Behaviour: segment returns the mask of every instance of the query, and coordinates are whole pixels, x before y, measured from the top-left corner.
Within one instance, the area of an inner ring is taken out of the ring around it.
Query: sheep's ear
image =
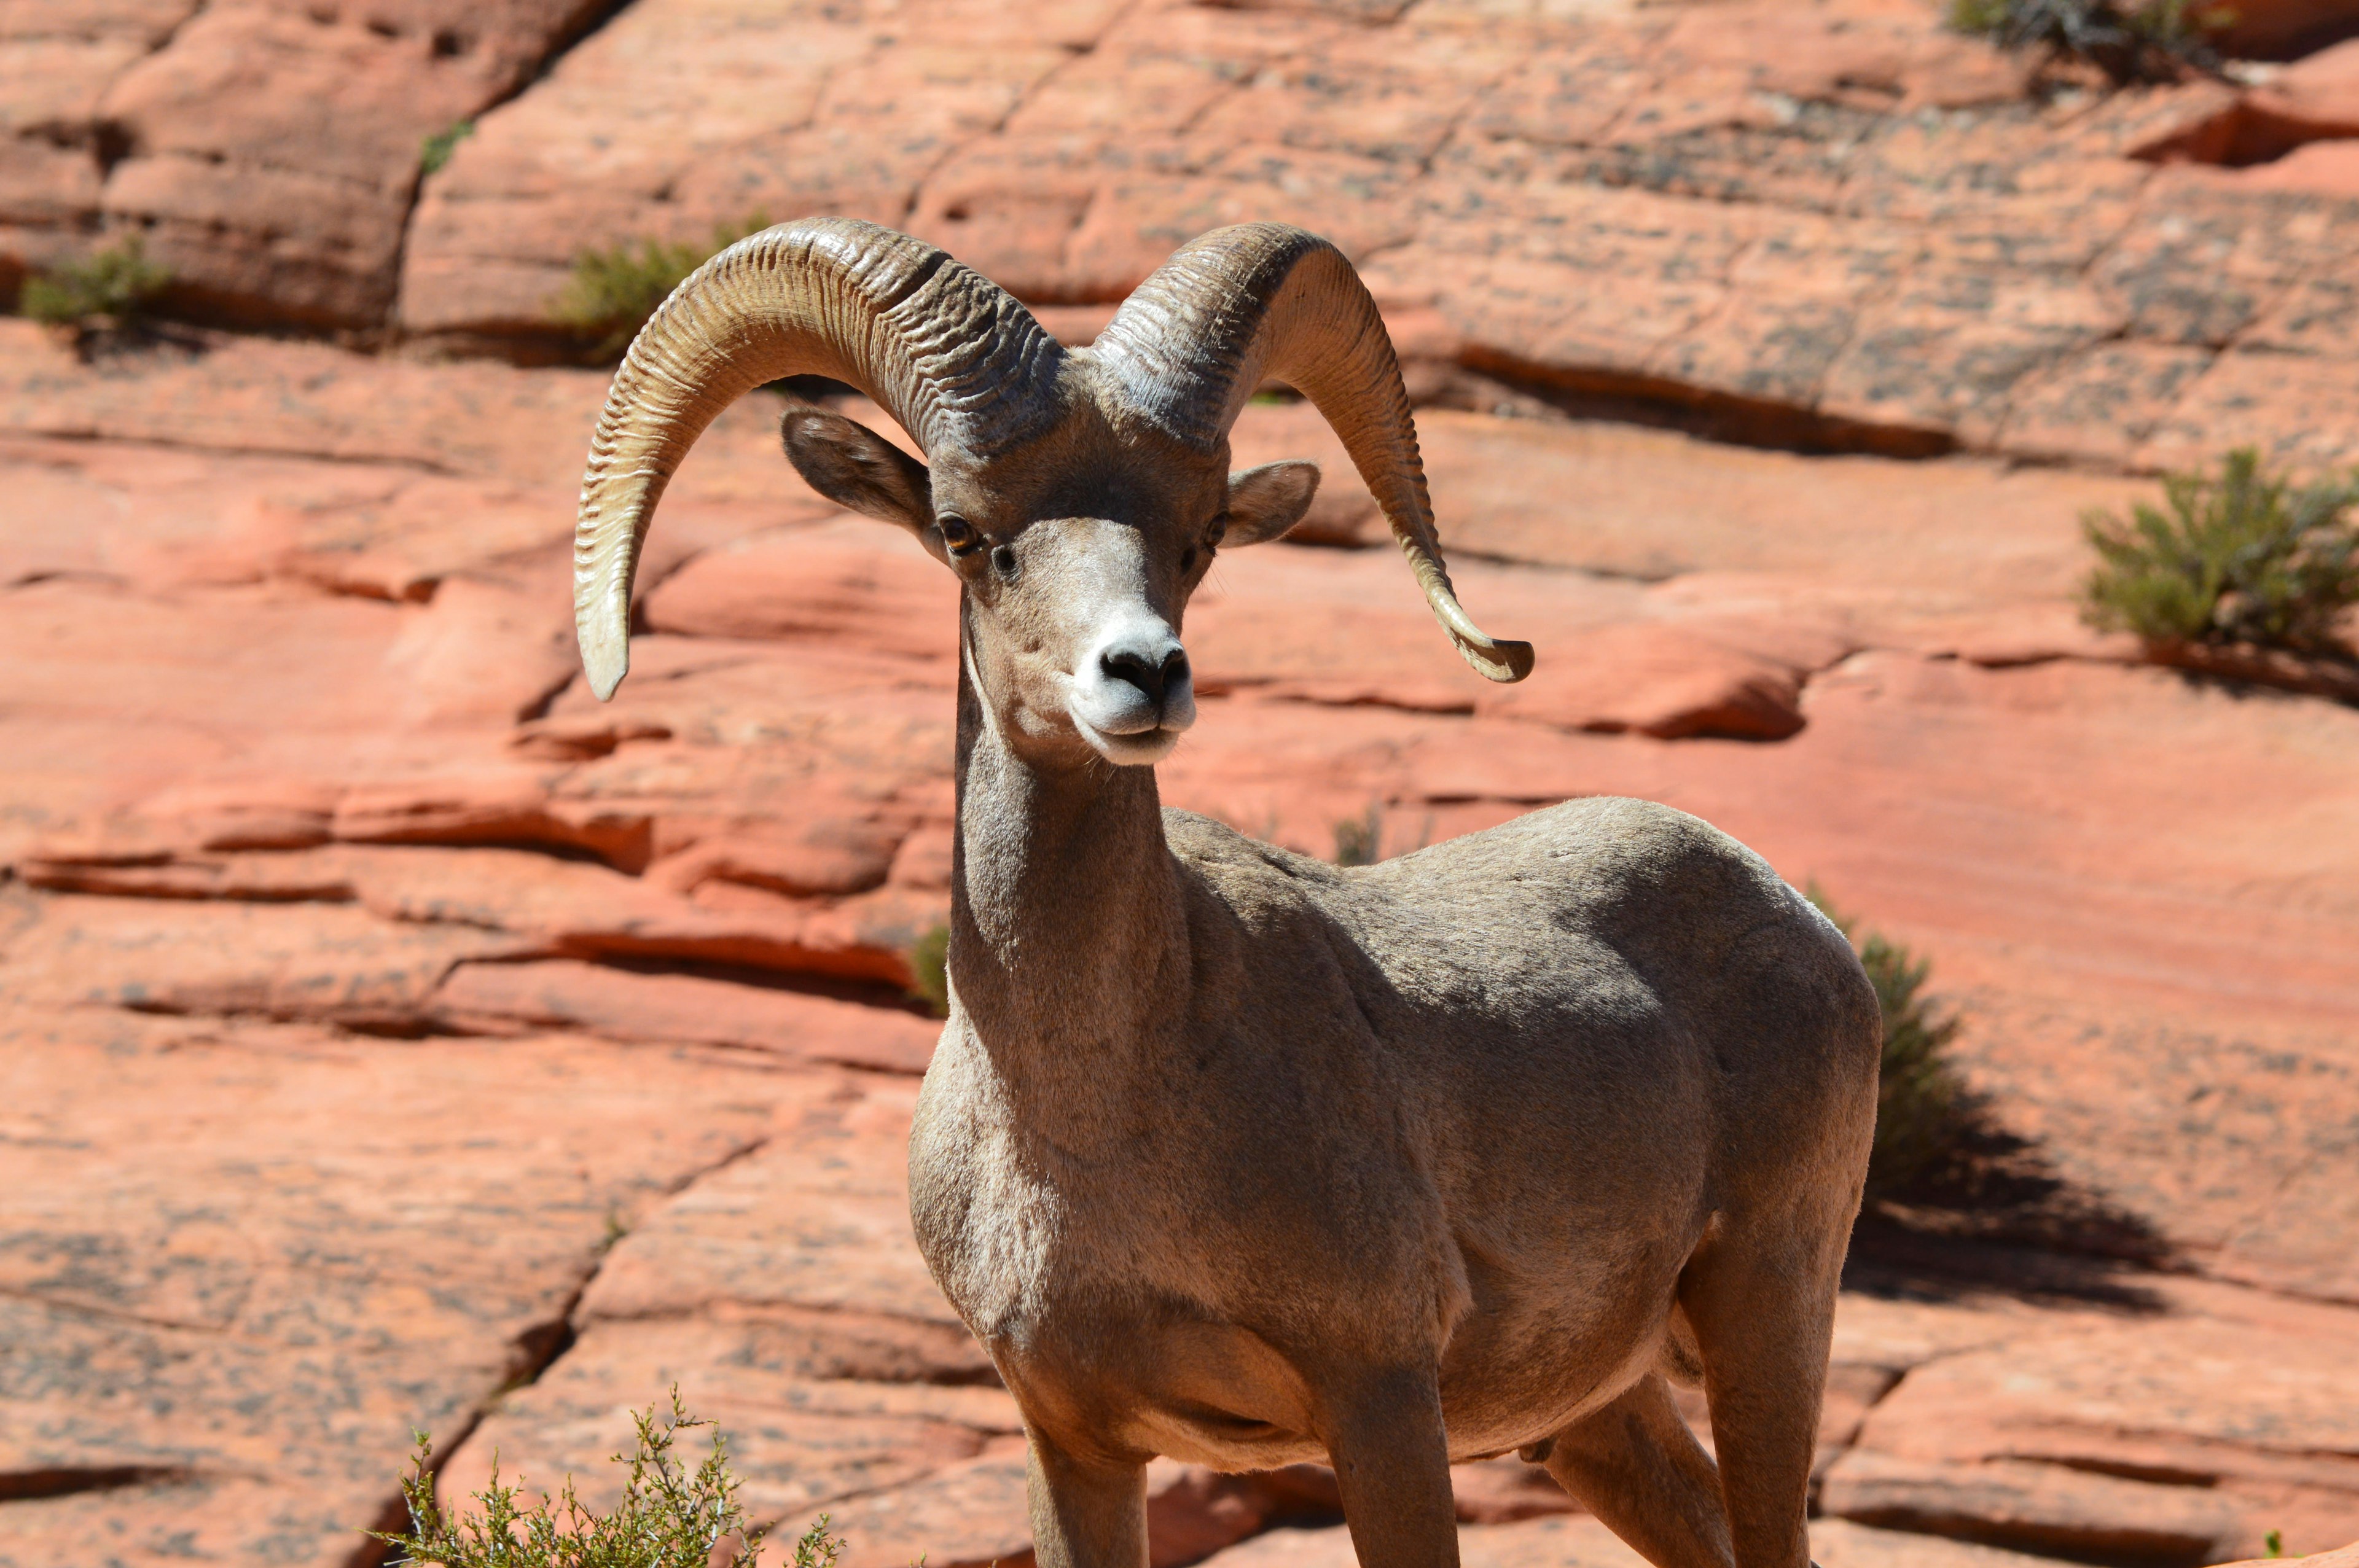
[[[1227,519],[1222,540],[1223,546],[1256,544],[1278,538],[1302,519],[1315,496],[1321,472],[1314,462],[1288,460],[1231,474],[1228,483]]]
[[[859,423],[810,405],[791,406],[781,419],[781,435],[786,455],[808,483],[822,496],[850,510],[902,525],[924,537],[933,523],[928,468]]]

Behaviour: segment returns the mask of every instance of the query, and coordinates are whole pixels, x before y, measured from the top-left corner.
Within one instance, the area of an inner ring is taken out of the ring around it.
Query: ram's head
[[[1304,514],[1320,476],[1307,461],[1229,473],[1228,430],[1265,377],[1296,386],[1331,422],[1376,499],[1440,623],[1474,670],[1494,680],[1518,680],[1531,669],[1530,645],[1486,637],[1458,605],[1440,557],[1409,408],[1382,318],[1349,264],[1323,239],[1278,224],[1216,230],[1182,249],[1132,295],[1091,349],[1062,350],[1011,296],[933,247],[892,231],[849,220],[811,220],[773,228],[726,249],[684,282],[643,330],[618,373],[592,445],[576,528],[576,613],[585,668],[600,697],[609,697],[626,671],[631,579],[655,503],[688,448],[721,410],[748,389],[786,376],[821,374],[857,386],[897,419],[927,456],[922,464],[853,421],[799,404],[782,421],[787,454],[813,488],[844,506],[906,527],[963,580],[965,673],[1008,741],[1042,757],[1149,764],[1165,755],[1194,718],[1192,685],[1180,632],[1186,602],[1217,550],[1278,537]]]

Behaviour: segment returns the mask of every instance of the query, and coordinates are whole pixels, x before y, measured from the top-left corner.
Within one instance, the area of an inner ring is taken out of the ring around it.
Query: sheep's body
[[[1179,625],[1216,551],[1279,537],[1309,507],[1318,473],[1302,462],[1229,473],[1228,427],[1265,375],[1293,384],[1324,413],[1380,504],[1440,626],[1474,670],[1503,682],[1529,673],[1530,645],[1490,637],[1464,613],[1442,568],[1407,395],[1375,301],[1332,245],[1276,224],[1220,231],[1185,248],[1135,293],[1088,350],[1063,351],[1003,291],[921,243],[858,222],[814,219],[734,245],[686,282],[631,347],[592,439],[577,524],[576,606],[587,672],[603,697],[625,673],[631,575],[654,501],[698,431],[737,393],[782,375],[830,374],[868,391],[926,448],[924,464],[839,415],[793,406],[781,425],[789,459],[822,494],[907,528],[962,582],[956,838],[948,963],[952,1014],[925,1086],[912,1142],[912,1214],[929,1264],[1003,1372],[1027,1422],[1038,1568],[1146,1568],[1145,1463],[1162,1453],[1235,1469],[1331,1458],[1363,1568],[1455,1568],[1450,1459],[1520,1446],[1660,1568],[1804,1568],[1804,1507],[1841,1264],[1872,1135],[1878,1035],[1875,997],[1841,936],[1748,852],[1691,817],[1632,802],[1578,802],[1377,867],[1342,872],[1160,807],[1153,772],[1197,713]],[[1710,1399],[1717,1469],[1676,1413],[1665,1368],[1700,1373]]]
[[[1775,1204],[1854,1184],[1874,1105],[1875,1006],[1841,935],[1747,850],[1694,818],[1636,801],[1575,802],[1365,870],[1338,871],[1182,812],[1164,814],[1190,938],[1188,1003],[1104,1108],[1122,1130],[1104,1159],[1055,1146],[992,1112],[1016,1102],[974,1022],[954,1016],[928,1079],[911,1157],[919,1239],[939,1279],[1012,1376],[1047,1407],[1082,1406],[1115,1443],[1239,1471],[1325,1457],[1326,1448],[1281,1362],[1349,1345],[1365,1357],[1438,1356],[1451,1456],[1462,1459],[1535,1444],[1611,1400],[1664,1357],[1678,1275],[1731,1191]]]

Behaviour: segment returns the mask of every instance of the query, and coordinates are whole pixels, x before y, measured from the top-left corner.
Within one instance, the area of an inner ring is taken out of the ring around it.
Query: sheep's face
[[[1302,517],[1319,481],[1316,465],[1293,461],[1228,475],[1224,451],[1206,460],[1153,442],[1119,441],[1101,425],[1072,425],[1012,458],[986,463],[945,457],[930,470],[860,425],[814,408],[796,407],[782,427],[788,456],[814,488],[842,505],[907,526],[964,582],[965,653],[970,676],[1008,742],[1043,764],[1080,767],[1099,757],[1122,765],[1149,765],[1167,756],[1196,717],[1192,676],[1180,633],[1186,605],[1219,549],[1277,537]]]

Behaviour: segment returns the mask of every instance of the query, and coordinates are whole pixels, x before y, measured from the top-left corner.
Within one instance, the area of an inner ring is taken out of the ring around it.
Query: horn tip
[[[601,702],[610,700],[628,669],[628,631],[617,628],[593,627],[585,622],[580,629],[582,665],[592,689]]]
[[[1458,639],[1460,649],[1473,668],[1487,679],[1503,684],[1511,684],[1527,678],[1535,667],[1535,651],[1529,642],[1493,639],[1479,646],[1469,640]]]

